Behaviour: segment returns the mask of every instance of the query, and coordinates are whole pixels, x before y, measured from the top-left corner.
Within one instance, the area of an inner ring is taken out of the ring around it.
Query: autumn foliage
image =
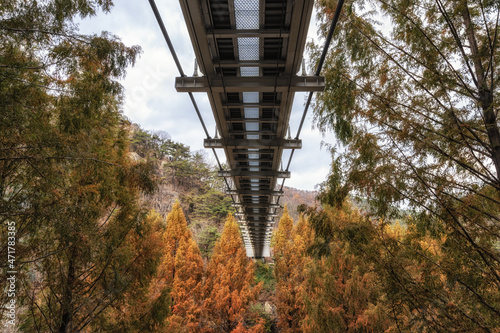
[[[149,289],[149,303],[153,303],[155,299],[162,302],[155,303],[158,307],[150,310],[163,314],[162,319],[144,328],[144,331],[171,332],[263,332],[263,322],[257,318],[250,318],[249,306],[256,301],[261,285],[255,285],[253,261],[247,257],[237,224],[231,214],[228,218],[221,237],[215,246],[214,253],[205,270],[199,249],[188,228],[186,219],[179,202],[176,202],[167,217],[162,234],[151,238],[162,254],[159,266],[152,285]],[[153,213],[152,218],[156,220],[158,216]],[[149,318],[147,312],[144,318]]]
[[[384,288],[389,311],[398,329],[410,331],[498,331],[500,314],[500,123],[498,117],[500,63],[497,58],[500,8],[497,3],[485,1],[394,1],[348,2],[344,6],[323,70],[327,88],[318,95],[315,111],[316,125],[324,131],[332,131],[341,147],[335,147],[331,173],[322,186],[320,200],[324,205],[342,207],[346,200],[355,200],[369,215],[375,231],[367,233],[350,229],[337,233],[346,240],[336,252],[359,256],[372,263]],[[318,18],[329,25],[337,1],[320,1]],[[404,225],[402,236],[396,237],[381,227],[397,223]],[[348,239],[360,235],[372,237],[359,244]],[[335,220],[330,220],[329,226],[337,225]]]
[[[216,243],[213,255],[207,267],[205,284],[203,289],[204,301],[203,310],[205,322],[210,332],[232,332],[234,329],[237,332],[245,332],[242,322],[247,314],[249,305],[256,300],[262,285],[253,286],[254,274],[254,264],[246,255],[238,226],[232,215],[229,215],[226,222],[220,241]]]
[[[217,172],[204,164],[202,154],[192,154],[185,145],[140,131],[130,138],[130,124],[119,111],[124,97],[120,81],[141,52],[138,46],[127,47],[112,34],[86,35],[79,33],[74,17],[87,18],[112,7],[111,0],[49,0],[41,1],[3,1],[0,5],[0,226],[16,225],[15,258],[7,262],[16,268],[17,323],[16,332],[226,332],[230,333],[263,332],[276,324],[282,332],[500,332],[500,124],[498,119],[499,1],[346,1],[322,72],[326,83],[315,104],[315,123],[321,131],[333,131],[341,147],[335,152],[330,175],[320,187],[318,199],[322,206],[308,209],[295,225],[286,206],[273,240],[275,283],[267,283],[278,318],[259,317],[255,304],[262,285],[255,283],[253,260],[247,257],[236,220],[229,214],[220,240],[217,226],[209,226],[202,235],[202,256],[178,201],[165,219],[142,201],[157,188],[152,164],[131,159],[130,140],[142,159],[170,157],[168,183],[178,188],[184,186],[204,187],[197,196],[187,196],[185,203],[194,209],[196,219],[223,219],[231,209],[231,199],[223,197],[224,181],[204,183],[205,174]],[[329,24],[337,1],[318,1],[319,19]],[[13,250],[6,232],[0,232],[0,257],[6,259]],[[10,296],[0,292],[0,317],[5,320]],[[6,274],[0,275],[0,289],[5,290],[10,284]],[[311,46],[313,60],[320,52]]]
[[[285,211],[275,237],[276,304],[280,329],[285,332],[436,332],[444,330],[452,331],[495,331],[499,324],[499,317],[489,315],[492,309],[478,307],[475,298],[465,297],[467,290],[461,287],[471,282],[471,273],[453,265],[462,255],[462,250],[453,247],[453,239],[440,233],[434,235],[420,229],[414,218],[409,216],[396,222],[370,219],[348,201],[340,207],[324,206],[320,209],[309,209],[307,222],[302,219],[290,233],[291,222]],[[483,280],[482,284],[476,285],[480,302],[499,302],[500,291]],[[282,242],[278,235],[290,235],[286,242]]]
[[[284,213],[280,220],[278,228],[273,237],[273,246],[275,262],[276,289],[275,304],[277,308],[278,320],[278,325],[282,332],[297,332],[300,328],[305,316],[305,294],[306,268],[307,264],[310,260],[306,255],[306,250],[309,246],[312,240],[312,232],[305,217],[301,215],[296,226],[294,227],[293,221],[289,215],[287,206],[285,206]]]
[[[173,332],[192,331],[193,327],[197,325],[199,318],[199,311],[201,291],[201,284],[203,272],[203,263],[200,252],[188,228],[186,219],[178,201],[177,201],[168,215],[166,221],[166,226],[163,241],[164,254],[162,258],[159,273],[158,285],[161,290],[168,290],[171,301],[169,312],[171,314],[167,319],[166,332]]]

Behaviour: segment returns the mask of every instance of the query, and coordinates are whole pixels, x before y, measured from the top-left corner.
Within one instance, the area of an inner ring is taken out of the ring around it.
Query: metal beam
[[[239,170],[223,170],[218,172],[218,177],[237,177],[260,178],[268,178],[272,177],[281,178],[290,178],[292,172],[286,171],[266,171],[254,172]]]
[[[233,147],[241,149],[242,148],[265,148],[263,149],[271,148],[296,149],[300,149],[302,146],[302,141],[298,139],[237,139],[204,139],[204,148],[220,148]]]
[[[223,67],[227,67],[231,68],[238,67],[251,67],[272,68],[276,68],[277,66],[281,67],[285,65],[285,60],[263,60],[261,61],[257,60],[253,61],[249,60],[242,61],[232,60],[220,60],[214,59],[214,63]]]
[[[232,152],[234,154],[256,154],[261,155],[272,154],[275,152],[274,149],[262,149],[251,151],[249,151],[245,149],[233,149]]]
[[[228,190],[227,189],[226,194],[231,195],[251,195],[264,196],[268,195],[275,196],[281,196],[283,195],[283,191],[278,191],[260,190],[256,191],[242,190],[244,191],[238,190]]]
[[[232,206],[235,207],[257,208],[270,208],[275,209],[282,208],[284,207],[278,204],[271,204],[265,203],[260,204],[248,203],[244,204],[238,203],[233,203]]]
[[[281,102],[280,100],[277,100],[276,103],[272,102],[273,103],[263,103],[265,102],[257,103],[225,103],[221,106],[224,108],[239,108],[248,107],[267,108],[274,108],[278,109]]]
[[[258,226],[254,226],[249,228],[249,231],[265,231],[272,232],[274,229],[274,227],[270,227],[267,225],[262,225]]]
[[[226,38],[249,37],[258,37],[262,38],[271,37],[289,37],[289,29],[247,29],[243,30],[229,29],[207,29],[206,33],[206,37],[210,39],[214,38]]]
[[[225,122],[232,123],[250,122],[255,123],[255,122],[259,123],[278,123],[279,121],[279,119],[273,119],[253,118],[237,118],[227,117]]]
[[[277,78],[275,77],[224,77],[224,79],[218,76],[190,77],[176,77],[175,84],[177,92],[203,92],[208,93],[212,91],[221,93],[226,92],[285,92],[289,91],[294,92],[301,92],[323,91],[325,86],[324,76],[291,76],[282,75]]]
[[[234,158],[234,161],[239,163],[244,162],[256,161],[261,162],[273,162],[274,160],[274,158],[265,158],[251,159],[247,157],[243,158]]]
[[[247,212],[245,215],[248,217],[265,217],[263,218],[270,217],[277,217],[277,214],[271,213],[272,214],[264,213],[251,213]]]

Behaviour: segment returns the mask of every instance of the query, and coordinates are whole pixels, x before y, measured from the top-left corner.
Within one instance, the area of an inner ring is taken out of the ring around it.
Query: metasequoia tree
[[[227,219],[221,238],[216,244],[206,272],[206,278],[203,290],[204,303],[203,310],[203,324],[209,332],[231,332],[236,329],[236,332],[247,332],[242,323],[248,312],[249,305],[255,301],[261,288],[261,284],[254,286],[254,264],[246,255],[238,225],[231,213]],[[252,330],[256,332],[262,329],[260,324]]]
[[[137,200],[140,190],[152,190],[152,184],[141,167],[129,160],[127,127],[119,111],[123,87],[116,81],[123,77],[128,66],[134,63],[140,49],[123,45],[117,37],[107,33],[86,36],[79,34],[73,21],[73,16],[88,17],[101,10],[109,11],[112,1],[11,1],[0,4],[0,163],[0,216],[1,224],[14,222],[16,226],[17,296],[21,331],[83,331],[108,308],[119,301],[125,291],[134,284],[135,270],[141,268],[125,242],[140,229],[143,213]],[[2,231],[1,254],[6,257],[7,245]],[[1,295],[0,303],[5,302],[5,294]],[[0,279],[3,287],[6,275]]]
[[[159,266],[164,253],[163,238],[165,231],[164,219],[156,211],[150,211],[139,227],[138,232],[129,234],[124,242],[120,260],[116,263],[121,265],[126,257],[133,257],[133,267],[127,273],[134,276],[130,286],[123,293],[116,302],[112,303],[103,313],[90,323],[90,331],[114,332],[118,331],[125,332],[157,332],[163,329],[167,318],[171,313],[171,303],[170,290],[166,288],[159,290],[157,286],[159,275]]]
[[[178,251],[175,260],[176,272],[173,284],[172,292],[173,298],[172,316],[168,318],[170,324],[165,332],[194,332],[199,331],[199,326],[201,307],[201,283],[203,271],[203,263],[199,249],[193,239],[181,239]]]
[[[167,318],[168,323],[166,328],[166,332],[172,332],[195,331],[199,325],[199,320],[201,301],[201,283],[203,271],[203,263],[199,249],[196,243],[192,238],[191,232],[188,228],[186,219],[179,202],[177,200],[167,218],[167,223],[162,245],[164,249],[164,255],[162,259],[159,283],[158,286],[161,289],[166,288],[170,290],[171,300],[171,316]]]
[[[275,302],[278,318],[278,325],[283,332],[288,332],[300,326],[294,315],[298,309],[295,309],[294,291],[292,286],[293,282],[291,276],[292,266],[298,263],[292,262],[293,242],[292,236],[293,228],[293,221],[289,214],[288,207],[286,204],[283,213],[279,221],[278,228],[274,233],[272,240],[272,244],[275,266],[274,272],[276,280],[276,287]]]
[[[173,205],[172,209],[167,216],[166,223],[166,229],[163,241],[165,249],[165,254],[162,261],[163,277],[166,285],[172,285],[174,281],[176,273],[176,259],[177,253],[181,244],[181,240],[191,239],[191,233],[187,226],[187,221],[178,200]]]
[[[319,94],[315,110],[316,123],[323,130],[333,129],[338,140],[346,148],[336,152],[331,174],[323,187],[322,202],[340,205],[349,192],[367,201],[372,214],[382,217],[397,217],[410,210],[417,231],[445,241],[442,245],[442,262],[429,261],[462,296],[461,312],[448,308],[445,299],[435,299],[439,311],[453,323],[466,323],[485,330],[497,327],[500,311],[500,253],[497,245],[500,238],[500,139],[498,118],[498,21],[500,10],[497,2],[471,1],[399,1],[374,0],[370,1],[348,1],[345,5],[325,67],[326,90]],[[321,1],[319,18],[325,23],[330,21],[336,2]],[[416,244],[407,244],[418,255]],[[385,24],[377,25],[376,20],[383,20]]]
[[[275,301],[278,317],[278,325],[283,332],[295,332],[299,331],[303,320],[305,316],[305,303],[304,299],[305,295],[306,269],[307,265],[310,261],[305,252],[311,244],[313,235],[306,218],[302,215],[299,217],[299,221],[295,227],[285,204],[285,209],[273,238],[273,250],[275,262],[276,292]]]
[[[321,211],[309,210],[309,220],[315,232],[315,238],[308,251],[312,256],[310,263],[306,266],[307,275],[305,286],[305,307],[304,311],[305,317],[300,327],[303,332],[392,332],[396,326],[391,318],[386,297],[385,282],[378,273],[378,269],[384,265],[379,260],[384,251],[378,239],[377,228],[346,201],[340,208],[325,207]]]
[[[293,227],[294,222],[293,221],[289,214],[288,207],[289,206],[285,205],[282,217],[281,217],[278,225],[278,229],[275,232],[272,238],[272,244],[275,260],[278,259],[284,255],[284,253],[288,248],[292,239],[292,235]]]
[[[455,330],[472,331],[492,331],[488,327],[496,327],[496,318],[487,320],[480,312],[473,312],[470,308],[476,301],[464,297],[463,291],[454,284],[449,282],[449,278],[443,271],[443,266],[450,263],[450,251],[445,251],[447,239],[423,234],[413,222],[411,216],[391,225],[382,220],[371,221],[346,202],[339,208],[325,206],[321,211],[309,209],[309,219],[315,232],[315,240],[308,250],[312,257],[307,272],[305,307],[306,316],[300,328],[305,332],[328,331],[383,331],[434,332]],[[464,272],[462,267],[445,266],[454,272],[456,278],[465,278],[470,273]],[[499,291],[491,289],[490,293],[495,297]],[[470,320],[460,320],[463,316]]]

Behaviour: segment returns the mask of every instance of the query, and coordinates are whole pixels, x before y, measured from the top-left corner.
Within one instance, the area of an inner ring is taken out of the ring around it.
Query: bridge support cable
[[[316,70],[314,76],[319,76],[321,72],[333,35],[345,0],[339,0],[329,30]],[[299,140],[299,137],[311,102],[314,91],[310,91],[308,96],[299,127],[296,135],[294,140]],[[288,172],[294,153],[295,149],[292,149],[287,166],[285,171]],[[284,177],[281,186],[280,191],[284,191],[283,190],[285,179]],[[277,202],[279,204],[279,197]]]
[[[155,0],[149,0],[150,5],[166,42],[181,77],[186,77],[179,60],[163,21],[156,5]],[[195,109],[201,124],[208,139],[211,138],[205,124],[193,95],[190,91],[189,96]]]
[[[174,61],[181,77],[186,77],[179,60],[176,52],[170,38],[155,2],[155,0],[149,0],[150,5],[154,14],[161,31]],[[207,139],[211,139],[200,111],[192,92],[188,92],[188,94],[201,124],[206,135]],[[215,149],[212,148],[212,151],[215,157],[220,171],[224,170],[223,169]],[[224,178],[225,183],[229,191],[231,188],[226,178]],[[232,203],[236,203],[236,202],[231,194]]]

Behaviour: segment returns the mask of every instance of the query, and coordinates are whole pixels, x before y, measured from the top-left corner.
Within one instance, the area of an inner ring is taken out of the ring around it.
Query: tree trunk
[[[59,328],[59,332],[62,333],[71,332],[71,325],[73,313],[72,309],[73,287],[75,279],[75,269],[74,265],[75,257],[75,251],[76,250],[72,249],[71,254],[68,265],[68,272],[65,285],[64,290],[62,297],[62,304],[61,308],[62,312],[61,319],[61,323]]]
[[[500,190],[500,131],[497,124],[497,118],[495,110],[493,108],[493,96],[491,88],[488,86],[479,52],[476,38],[467,5],[463,9],[462,14],[469,43],[476,76],[479,99],[480,105],[482,110],[483,118],[491,148],[491,158],[495,166],[497,177],[495,181],[497,189]]]

